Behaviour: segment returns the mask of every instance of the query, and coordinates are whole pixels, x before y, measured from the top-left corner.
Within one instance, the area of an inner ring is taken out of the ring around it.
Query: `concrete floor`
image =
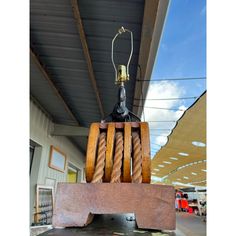
[[[202,221],[200,217],[195,216],[194,214],[184,213],[177,213],[176,221],[177,225],[177,229],[174,231],[165,231],[147,230],[137,229],[135,221],[127,221],[127,215],[96,215],[92,223],[86,227],[82,228],[73,228],[57,229],[53,229],[42,234],[39,235],[44,236],[78,236],[76,235],[85,236],[92,236],[96,235],[111,236],[121,235],[140,236],[206,236],[206,223]]]
[[[184,236],[205,236],[206,234],[206,222],[203,222],[202,218],[193,214],[185,213],[177,213],[176,222],[177,228],[183,235]]]

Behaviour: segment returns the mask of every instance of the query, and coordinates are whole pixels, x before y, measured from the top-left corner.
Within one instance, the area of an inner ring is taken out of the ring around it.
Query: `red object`
[[[177,199],[176,200],[176,208],[179,209],[181,208],[181,200]]]
[[[188,210],[189,213],[193,213],[193,208],[190,207]]]
[[[184,209],[188,210],[189,209],[188,202],[186,199],[182,199],[181,202],[181,208]]]

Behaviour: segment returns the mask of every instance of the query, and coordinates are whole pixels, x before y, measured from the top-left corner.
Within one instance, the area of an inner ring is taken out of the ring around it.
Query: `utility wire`
[[[169,130],[173,130],[170,128],[165,128],[167,129],[162,128],[164,129],[160,128],[148,128],[151,130],[160,130],[164,131],[165,129],[165,131]]]
[[[154,136],[163,137],[168,137],[164,135],[151,134],[150,135],[150,136]]]
[[[178,121],[173,121],[169,120],[171,121],[161,120],[159,121],[145,121],[148,122],[176,122]]]
[[[190,97],[176,98],[162,98],[148,99],[143,99],[146,100],[183,100],[192,99],[196,99],[199,97],[195,96],[194,97]],[[141,98],[137,98],[133,99],[138,101],[139,100],[144,100]]]
[[[152,145],[156,145],[161,147],[161,145],[153,143],[150,144]]]
[[[186,110],[174,108],[164,108],[154,107],[144,106],[132,105],[135,107],[140,107],[154,109],[167,110],[180,111],[184,111]]]
[[[140,80],[141,79],[137,79],[138,82],[153,82],[168,81],[172,81],[187,80],[206,80],[206,77],[196,77],[194,78],[168,78],[154,79],[150,80],[146,79]]]

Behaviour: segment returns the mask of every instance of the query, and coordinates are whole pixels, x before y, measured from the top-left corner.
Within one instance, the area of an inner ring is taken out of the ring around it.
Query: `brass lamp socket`
[[[118,65],[117,79],[116,84],[127,81],[128,79],[129,81],[129,76],[128,78],[127,73],[126,66],[124,65]]]

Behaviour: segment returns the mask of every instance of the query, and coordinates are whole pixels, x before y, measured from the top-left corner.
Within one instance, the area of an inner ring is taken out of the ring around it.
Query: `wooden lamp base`
[[[57,191],[52,222],[55,228],[66,227],[81,227],[85,226],[91,222],[93,214],[111,214],[134,213],[138,228],[166,230],[174,230],[176,226],[175,199],[175,191],[173,186],[151,184],[119,183],[99,183],[95,184],[89,183],[72,184],[66,183],[59,183],[57,187]]]

